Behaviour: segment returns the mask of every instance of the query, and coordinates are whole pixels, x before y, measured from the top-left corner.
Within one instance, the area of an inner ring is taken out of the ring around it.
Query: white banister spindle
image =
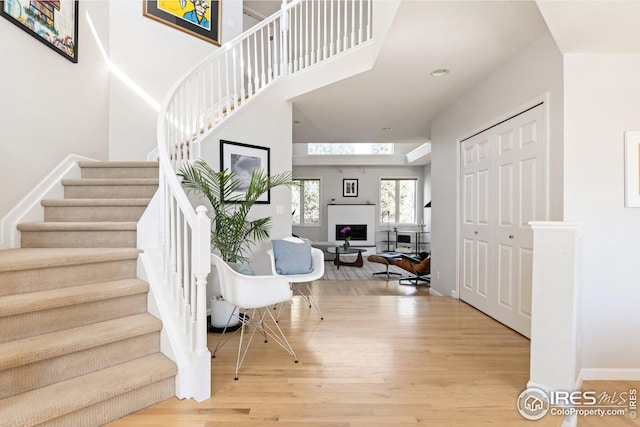
[[[304,25],[304,35],[305,45],[304,52],[305,50],[304,57],[304,64],[305,68],[310,65],[309,46],[309,30],[310,26],[309,17],[309,3],[308,1],[304,3],[305,14]],[[301,34],[302,36],[302,31]]]
[[[253,36],[254,46],[254,91],[257,92],[260,88],[259,68],[258,55],[258,40],[257,33]],[[249,95],[253,95],[253,91],[252,93]]]
[[[232,49],[232,60],[233,80],[233,93],[231,94],[232,98],[232,104],[236,109],[238,106],[238,72],[234,70],[237,70],[238,70],[238,54],[237,50],[234,46]],[[244,87],[243,79],[241,74],[240,76],[241,80],[240,84]],[[240,51],[240,61],[242,61],[242,51]],[[242,74],[242,67],[240,71]],[[242,45],[240,44],[240,50]],[[231,112],[229,110],[228,114]]]
[[[333,55],[334,51],[334,38],[335,40],[334,33],[334,1],[332,0],[330,4],[330,29],[329,38],[330,36],[329,53],[331,55]]]
[[[341,0],[336,0],[336,11],[337,15],[336,22],[336,36],[335,34],[336,42],[336,54],[340,52],[341,52],[341,31],[342,27],[341,22],[341,6],[340,4]]]
[[[182,279],[184,295],[184,303],[188,305],[191,298],[191,272],[189,266],[190,261],[189,246],[189,226],[187,220],[183,212],[182,217],[182,242],[182,253],[180,261],[182,265]]]
[[[348,28],[348,5],[349,1],[345,0],[344,3],[344,27],[343,50],[345,50],[349,47],[348,42],[348,37],[349,33]]]
[[[372,1],[374,0],[369,0],[368,3],[368,24],[367,35],[367,39],[370,40],[373,38],[372,32],[373,24],[373,14],[372,9],[373,5]]]
[[[245,41],[240,43],[238,48],[239,52],[240,70],[239,74],[240,86],[240,94],[239,96],[240,102],[244,99],[248,92],[252,92],[252,80],[251,78],[252,68],[250,60],[250,51],[249,38]],[[235,93],[235,105],[238,106],[238,95]],[[246,81],[246,87],[245,84],[245,75],[247,76]],[[246,48],[243,46],[246,44]]]
[[[275,52],[272,53],[272,42],[273,40],[271,31],[273,26],[269,25],[267,28],[267,63],[268,67],[267,72],[268,80],[269,84],[273,79],[273,69],[272,65],[273,63],[273,59],[272,54],[275,54]]]
[[[264,86],[267,82],[267,70],[265,66],[265,54],[267,49],[265,48],[264,27],[260,31],[260,64],[261,62],[260,71],[260,80],[261,82],[260,89],[264,88]],[[267,39],[266,43],[269,44],[269,42]]]
[[[315,64],[316,60],[316,56],[315,35],[315,2],[311,2],[311,57],[311,64]]]
[[[351,0],[351,6],[352,4],[351,11],[351,42],[350,47],[354,47],[355,46],[356,36],[356,4],[356,0]]]
[[[358,43],[362,43],[363,41],[364,29],[363,10],[363,6],[364,0],[359,0],[359,24],[358,39]]]
[[[182,242],[182,229],[180,217],[181,217],[181,211],[176,209],[175,224],[175,265],[176,263],[175,285],[179,292],[179,306],[182,311],[182,304],[185,298],[185,294],[183,278],[183,266],[182,251],[183,247]]]
[[[323,60],[327,58],[328,56],[328,30],[327,32],[328,24],[328,13],[327,6],[328,0],[324,0],[324,5],[323,18],[324,24],[323,29],[324,35],[323,50],[323,54],[322,58]]]

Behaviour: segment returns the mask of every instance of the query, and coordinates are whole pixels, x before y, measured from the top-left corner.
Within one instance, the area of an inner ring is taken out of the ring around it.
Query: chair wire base
[[[252,309],[250,316],[247,309],[241,310],[238,315],[242,324],[241,327],[225,338],[227,326],[223,331],[213,352],[212,358],[216,358],[216,352],[223,346],[239,331],[240,335],[234,380],[238,380],[238,373],[250,346],[256,331],[260,331],[264,338],[264,343],[268,342],[267,337],[269,337],[288,353],[294,357],[294,362],[298,364],[298,359],[292,347],[286,338],[275,318],[269,309],[265,307],[266,308]],[[246,327],[253,327],[246,342],[243,350],[243,344]],[[275,329],[265,322],[267,314],[273,322]],[[229,317],[229,322],[235,313],[240,310],[236,306]]]
[[[318,313],[320,317],[320,320],[323,320],[324,318],[316,299],[313,297],[309,283],[296,283],[298,284],[291,283],[291,289],[294,294],[300,295],[307,304],[308,304],[309,308],[313,307]],[[279,310],[275,317],[277,323],[283,307],[281,303],[279,307],[277,305],[273,307],[274,311],[275,309]],[[306,292],[298,286],[295,285],[304,285],[304,288],[306,288]]]

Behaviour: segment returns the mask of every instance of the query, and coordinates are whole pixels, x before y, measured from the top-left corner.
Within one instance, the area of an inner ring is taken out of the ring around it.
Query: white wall
[[[457,222],[456,215],[458,180],[458,140],[495,123],[496,119],[534,99],[549,93],[549,120],[550,132],[548,144],[549,148],[550,192],[549,219],[561,219],[563,194],[562,174],[563,108],[563,90],[562,57],[551,36],[545,33],[496,70],[483,81],[434,118],[431,123],[432,157],[432,250],[432,287],[444,295],[450,295],[456,288],[456,234]]]
[[[621,376],[627,379],[640,379],[640,311],[638,307],[640,296],[638,265],[640,250],[640,208],[624,208],[624,131],[640,129],[640,81],[638,73],[640,69],[640,55],[591,55],[571,54],[565,56],[565,175],[565,220],[583,223],[583,237],[582,306],[582,346],[584,377],[614,379]]]
[[[159,104],[173,84],[203,58],[219,48],[215,45],[151,19],[143,16],[141,1],[136,0],[110,1],[109,14],[113,29],[109,39],[109,50],[110,60],[130,79]],[[147,154],[156,147],[156,133],[157,111],[120,80],[113,77],[110,89],[110,137],[109,160],[145,160]],[[222,1],[222,42],[228,41],[242,32],[242,1],[237,0]],[[229,20],[233,21],[234,29],[229,26]]]
[[[94,23],[105,34],[109,33],[108,2],[79,2],[78,64],[74,64],[3,18],[0,27],[0,107],[0,128],[2,132],[0,143],[0,219],[57,165],[71,153],[92,158],[106,160],[108,145],[108,73],[87,24],[85,13],[89,12]]]
[[[364,204],[369,203],[376,204],[376,218],[379,218],[379,179],[384,178],[418,178],[418,189],[423,188],[424,178],[424,166],[395,166],[391,167],[375,166],[365,166],[363,171],[361,166],[353,167],[343,166],[339,167],[323,166],[306,166],[302,167],[294,167],[294,173],[297,178],[319,178],[321,182],[320,204],[321,208],[321,226],[293,226],[293,233],[317,241],[327,241],[327,206],[333,198],[337,204]],[[342,197],[342,179],[358,179],[359,188],[358,197]],[[418,207],[425,205],[422,200],[423,194],[419,191],[418,198]],[[419,223],[422,219],[422,210],[420,207],[417,213]]]
[[[216,170],[220,169],[220,140],[226,140],[265,147],[270,147],[270,169],[272,174],[291,171],[292,153],[292,113],[291,104],[284,100],[284,92],[282,82],[273,84],[270,90],[264,92],[237,112],[240,119],[236,121],[233,116],[210,138],[202,144],[202,158]],[[250,214],[252,218],[271,216],[273,225],[271,231],[271,237],[276,239],[291,235],[291,190],[287,187],[280,187],[271,191],[270,204],[263,204],[255,205]],[[265,252],[272,246],[268,241],[259,243],[254,250],[253,264],[257,273],[270,273],[269,259]],[[282,207],[282,215],[275,212],[278,206]]]

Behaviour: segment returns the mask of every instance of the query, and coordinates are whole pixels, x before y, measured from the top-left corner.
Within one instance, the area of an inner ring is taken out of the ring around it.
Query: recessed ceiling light
[[[450,70],[448,69],[444,69],[444,68],[442,69],[438,69],[434,70],[429,74],[434,77],[441,77],[446,75],[449,74]]]
[[[392,131],[392,127],[385,127],[381,129],[384,131]]]

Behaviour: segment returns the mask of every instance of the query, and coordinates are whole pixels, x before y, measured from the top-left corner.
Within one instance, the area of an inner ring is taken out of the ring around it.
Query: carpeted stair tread
[[[67,207],[74,206],[72,207],[105,206],[107,207],[112,206],[147,206],[150,202],[151,199],[147,198],[124,198],[120,199],[46,199],[41,201],[42,207]]]
[[[161,330],[162,325],[160,320],[147,313],[143,313],[98,323],[32,337],[21,339],[0,344],[0,370],[10,369],[16,367],[99,346],[125,339],[154,332]]]
[[[33,426],[65,415],[99,403],[125,393],[137,390],[148,385],[176,375],[177,371],[175,364],[160,353],[155,353],[135,360],[18,395],[10,397],[0,402],[0,426]]]
[[[157,186],[160,181],[156,178],[81,178],[79,179],[63,179],[61,182],[63,186],[124,186],[153,185]]]
[[[136,259],[142,251],[136,248],[22,248],[16,249],[0,250],[0,272],[17,271],[31,269],[39,269],[53,267],[75,265],[113,261]]]
[[[101,161],[94,162],[78,162],[78,165],[82,168],[158,168],[160,164],[156,161]]]
[[[45,310],[113,298],[148,292],[149,284],[141,280],[132,278],[121,280],[42,291],[5,296],[0,298],[0,317],[16,315],[25,313]]]
[[[137,222],[124,222],[116,221],[114,222],[42,222],[22,223],[17,226],[18,230],[25,232],[56,231],[65,231],[69,232],[78,231],[137,231]]]

